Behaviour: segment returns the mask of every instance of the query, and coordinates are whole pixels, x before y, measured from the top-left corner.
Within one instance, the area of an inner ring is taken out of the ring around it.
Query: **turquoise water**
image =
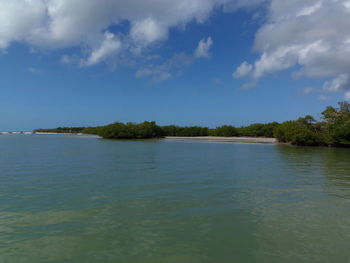
[[[0,135],[0,262],[24,262],[28,263],[49,262],[187,263],[266,262],[350,262],[350,149],[306,148],[273,145],[161,141],[122,141],[104,140],[88,136],[52,135]]]

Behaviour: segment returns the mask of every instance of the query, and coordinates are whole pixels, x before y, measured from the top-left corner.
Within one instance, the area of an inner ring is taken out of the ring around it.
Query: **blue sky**
[[[90,126],[106,124],[116,121],[129,122],[140,122],[146,120],[155,120],[158,124],[201,125],[212,127],[224,124],[239,126],[257,122],[285,121],[309,114],[319,117],[324,108],[348,97],[348,65],[343,63],[342,56],[330,53],[331,47],[347,40],[339,40],[334,36],[315,34],[315,38],[305,39],[305,31],[318,30],[319,26],[310,24],[308,28],[290,27],[291,23],[300,24],[298,19],[315,20],[330,8],[321,1],[294,1],[294,6],[282,6],[271,1],[242,1],[208,0],[204,10],[196,6],[183,17],[172,16],[171,10],[179,7],[168,4],[165,11],[156,6],[144,13],[132,6],[121,6],[130,13],[128,17],[115,17],[113,12],[106,12],[121,1],[104,0],[105,5],[112,4],[107,8],[97,9],[98,1],[89,0],[92,6],[84,12],[97,21],[93,25],[85,21],[83,10],[79,20],[68,26],[63,21],[68,18],[74,6],[55,6],[54,12],[45,4],[56,2],[41,2],[41,6],[25,6],[33,3],[23,0],[16,3],[28,9],[27,14],[16,20],[17,27],[10,23],[0,25],[0,85],[1,89],[0,104],[0,130],[26,130],[64,126]],[[19,7],[6,1],[4,12],[0,14],[0,21],[10,21]],[[345,1],[335,1],[333,8],[341,13],[347,11]],[[285,11],[295,10],[297,15],[287,21],[280,20]],[[319,67],[318,58],[334,56],[326,66]],[[287,29],[294,31],[293,46],[285,33]],[[337,14],[331,23],[343,23]],[[344,44],[341,51],[345,54],[350,48]],[[350,38],[349,28],[342,36]],[[55,28],[61,34],[52,36]],[[41,7],[46,16],[40,17]],[[48,21],[44,20],[47,15],[53,16]],[[38,34],[44,28],[49,32]],[[194,0],[187,0],[189,6]],[[342,9],[336,4],[343,4]],[[56,24],[49,24],[57,20]]]

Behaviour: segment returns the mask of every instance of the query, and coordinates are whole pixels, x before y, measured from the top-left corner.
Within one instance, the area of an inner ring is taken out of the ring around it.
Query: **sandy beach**
[[[165,139],[174,140],[192,140],[220,142],[231,142],[250,143],[264,143],[273,144],[278,142],[275,138],[271,138],[251,137],[217,137],[213,136],[197,137],[174,137],[168,136],[170,137],[165,137]]]

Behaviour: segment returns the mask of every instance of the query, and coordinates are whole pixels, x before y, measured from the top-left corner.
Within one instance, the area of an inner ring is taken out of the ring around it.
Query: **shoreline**
[[[188,137],[174,136],[164,136],[166,137],[158,138],[150,138],[151,140],[154,139],[165,140],[186,141],[196,141],[217,142],[226,142],[247,143],[271,144],[276,144],[278,143],[277,139],[273,138],[259,137],[231,137],[209,136]],[[32,133],[30,134],[37,135],[76,135],[78,136],[87,135],[99,137],[101,138],[100,136],[96,135],[77,133],[64,133],[44,132],[35,132],[37,133]],[[144,139],[139,139],[142,140],[146,140]],[[130,140],[134,140],[136,139],[132,139]]]
[[[249,143],[254,143],[273,144],[277,144],[277,139],[273,138],[252,137],[223,137],[211,136],[191,137],[182,137],[168,136],[163,139],[172,140],[181,140],[190,141],[190,140],[195,141],[199,141],[220,142],[230,142]]]

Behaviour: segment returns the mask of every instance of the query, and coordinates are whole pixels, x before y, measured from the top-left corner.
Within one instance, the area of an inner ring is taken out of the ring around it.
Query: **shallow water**
[[[166,263],[287,262],[350,262],[350,149],[311,148],[271,145],[195,142],[187,141],[118,141],[98,139],[92,136],[52,135],[0,135],[0,262],[70,262]]]

